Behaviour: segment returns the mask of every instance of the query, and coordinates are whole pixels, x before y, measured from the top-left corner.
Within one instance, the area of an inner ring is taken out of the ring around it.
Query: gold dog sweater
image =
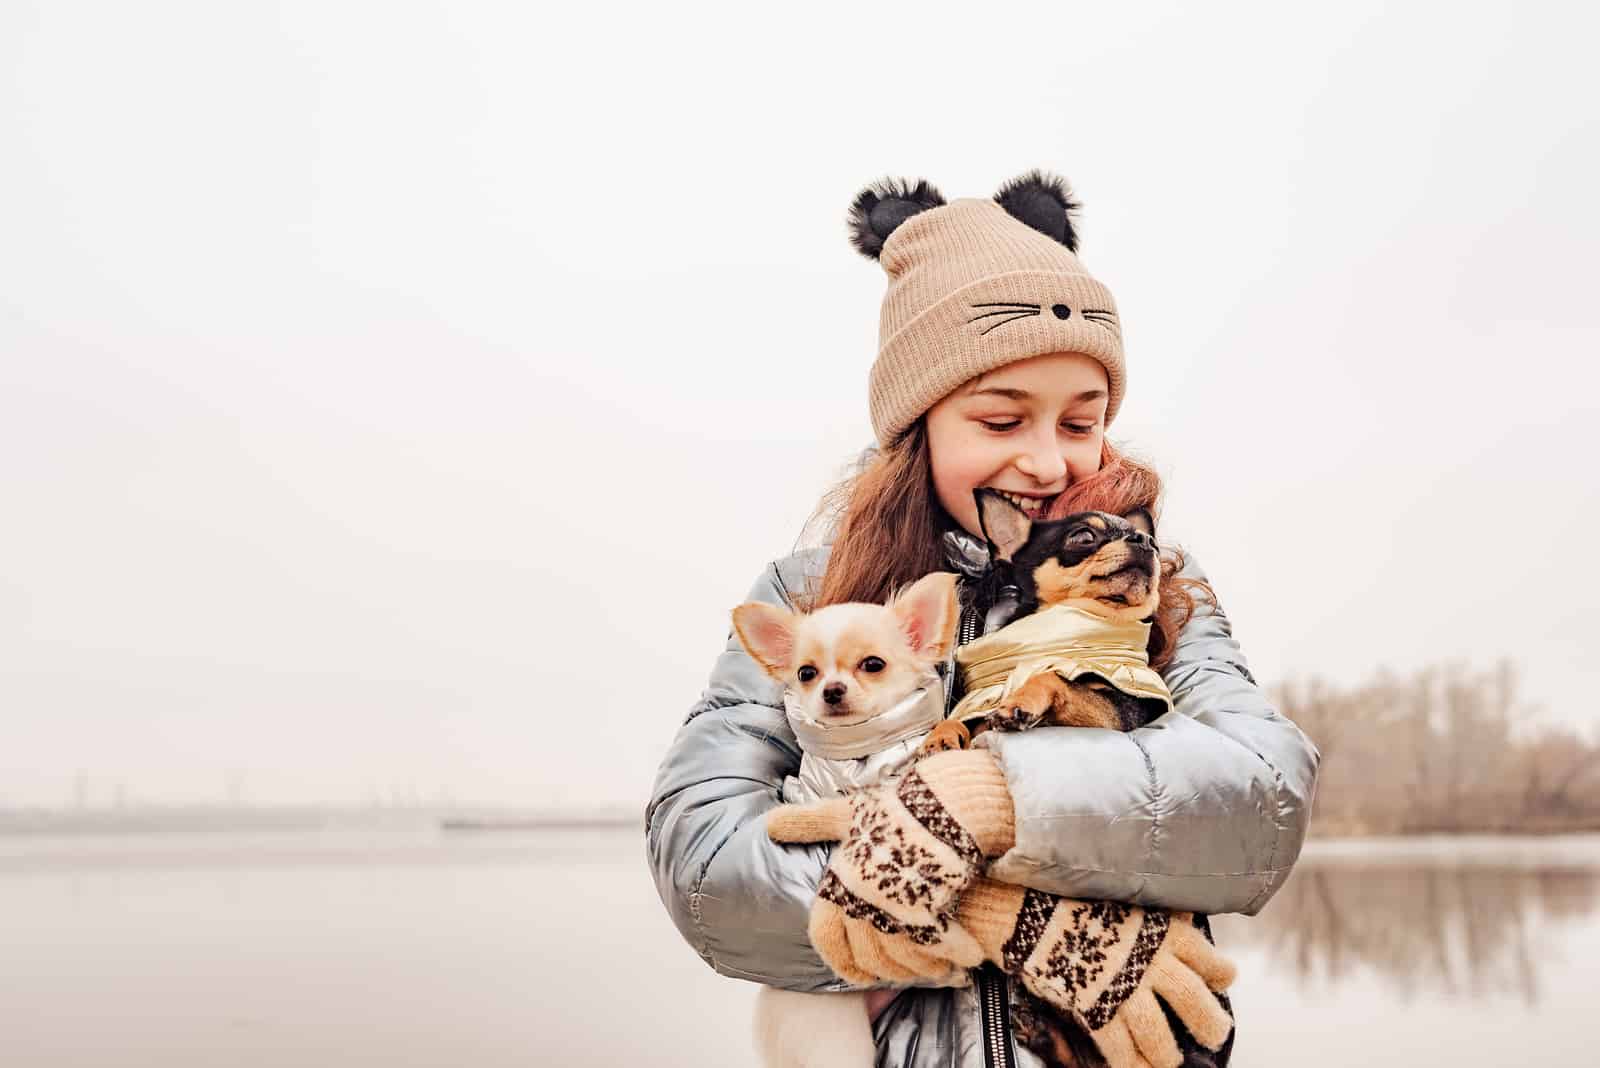
[[[1159,674],[1149,665],[1147,648],[1151,623],[1110,621],[1085,609],[1068,604],[1048,606],[956,649],[956,660],[965,682],[965,694],[950,716],[963,722],[982,718],[1002,704],[1034,675],[1053,670],[1069,683],[1083,674],[1095,674],[1130,696],[1160,700],[1170,712],[1172,705],[1171,693]]]

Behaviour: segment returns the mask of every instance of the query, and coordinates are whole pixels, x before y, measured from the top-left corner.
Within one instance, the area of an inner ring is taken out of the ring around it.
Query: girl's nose
[[[1066,474],[1067,465],[1052,434],[1051,438],[1037,437],[1027,442],[1024,451],[1013,461],[1018,470],[1040,484],[1055,484]]]

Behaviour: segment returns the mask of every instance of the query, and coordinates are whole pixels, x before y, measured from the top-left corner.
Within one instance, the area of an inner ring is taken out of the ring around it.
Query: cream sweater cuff
[[[915,766],[917,773],[929,786],[952,817],[972,835],[985,857],[997,857],[1011,849],[1015,843],[1015,817],[1014,804],[1004,776],[993,754],[985,750],[951,750],[930,755],[919,760]]]

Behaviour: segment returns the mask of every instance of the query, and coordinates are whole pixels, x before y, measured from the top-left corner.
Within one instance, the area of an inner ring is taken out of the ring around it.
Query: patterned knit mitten
[[[992,755],[982,750],[942,752],[922,759],[895,781],[839,798],[806,805],[781,806],[768,814],[768,835],[779,842],[838,842],[820,884],[809,922],[812,943],[837,975],[857,984],[921,978],[949,981],[958,970],[982,963],[983,949],[953,918],[962,890],[978,875],[987,858],[1007,851],[1014,842],[1014,809],[1005,781]],[[874,930],[892,938],[871,937]]]
[[[958,922],[978,939],[986,956],[1038,997],[1066,1013],[1087,1032],[1111,1068],[1178,1068],[1184,1058],[1156,996],[1165,1001],[1199,1044],[1212,1051],[1221,1048],[1232,1027],[1232,1018],[1213,993],[1227,989],[1236,970],[1193,924],[1192,915],[1105,902],[1068,899],[980,877],[967,889],[957,913]]]

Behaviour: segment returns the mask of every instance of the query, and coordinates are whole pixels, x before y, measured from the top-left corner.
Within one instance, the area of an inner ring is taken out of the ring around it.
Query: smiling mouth
[[[1023,511],[1032,519],[1044,514],[1059,494],[1052,495],[1045,497],[1028,497],[1006,491],[994,489],[1004,498]]]

